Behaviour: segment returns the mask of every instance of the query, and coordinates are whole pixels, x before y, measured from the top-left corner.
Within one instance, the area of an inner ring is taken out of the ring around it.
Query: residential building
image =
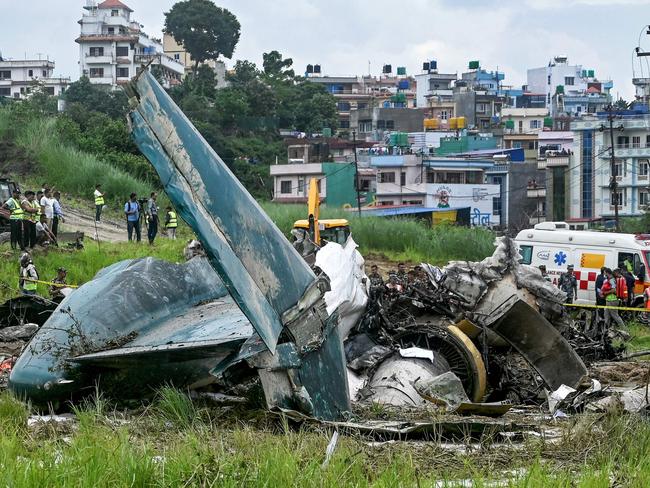
[[[416,103],[419,108],[430,107],[432,102],[449,101],[453,100],[453,86],[458,77],[456,73],[451,74],[439,73],[435,70],[428,70],[428,72],[415,75],[416,85]]]
[[[379,107],[412,108],[416,106],[416,96],[415,79],[405,76],[393,76],[389,75],[377,77],[369,76],[325,76],[318,74],[307,74],[307,81],[325,86],[326,90],[336,98],[339,118],[339,129],[346,130],[351,129],[351,115],[353,111]]]
[[[361,140],[380,142],[384,140],[387,133],[394,132],[417,132],[423,129],[426,113],[426,109],[420,109],[375,107],[353,110],[350,115],[350,129],[357,131],[357,138]]]
[[[505,129],[504,134],[530,134],[542,132],[545,127],[552,125],[552,120],[548,116],[548,110],[545,108],[512,108],[508,107],[501,110],[501,120],[504,124]]]
[[[149,36],[142,30],[143,26],[130,17],[133,10],[119,0],[105,0],[98,4],[95,0],[87,0],[84,13],[80,21],[80,36],[75,40],[79,45],[80,56],[79,61],[81,76],[87,76],[92,83],[114,88],[128,82],[141,69],[147,65],[156,72],[164,84],[168,87],[180,82],[185,72],[185,67],[181,62],[165,54],[161,41]]]
[[[9,97],[18,99],[27,97],[34,90],[38,88],[51,95],[58,96],[64,92],[70,82],[70,78],[54,77],[55,62],[48,60],[17,60],[0,58],[0,97]]]
[[[470,219],[473,226],[495,227],[501,225],[499,213],[495,213],[494,198],[499,198],[501,188],[497,185],[485,183],[485,171],[494,165],[492,160],[486,160],[433,157],[412,155],[388,155],[371,157],[371,166],[377,169],[376,205],[380,206],[411,205],[429,208],[451,208],[470,207]]]
[[[306,203],[308,199],[309,181],[313,178],[318,178],[319,194],[322,204],[334,208],[357,206],[357,194],[355,184],[355,165],[350,163],[324,162],[322,163],[300,163],[278,164],[270,166],[270,173],[274,180],[274,196],[273,201],[280,203]],[[375,188],[375,169],[362,165],[359,169],[359,183],[361,204],[366,205],[372,202]]]
[[[524,149],[525,159],[531,161],[536,161],[537,159],[539,146],[538,133],[512,133],[503,135],[503,147],[506,149],[520,149],[518,148]]]
[[[488,93],[487,90],[474,89],[470,86],[467,86],[465,80],[458,80],[454,91],[455,111],[455,117],[465,117],[466,123],[468,128],[474,128],[483,131],[496,131],[500,126],[499,117],[503,107],[506,106],[508,99],[504,96]]]
[[[359,141],[353,142],[352,140],[339,138],[326,138],[286,138],[284,142],[287,147],[287,158],[289,163],[296,164],[319,163],[328,161],[333,162],[353,162],[354,158],[355,146],[358,151],[365,148],[370,148],[374,144],[363,141]]]
[[[571,126],[575,134],[572,154],[568,170],[569,177],[567,190],[569,194],[568,222],[586,222],[611,220],[614,215],[614,204],[617,200],[619,214],[622,218],[642,215],[650,202],[650,114],[647,107],[638,107],[634,110],[621,111],[614,125],[614,140],[615,160],[614,173],[618,186],[618,193],[613,195],[609,185],[612,174],[609,124],[604,113],[582,118],[573,122]]]
[[[550,110],[551,116],[563,113],[571,114],[592,113],[596,112],[599,104],[611,100],[610,92],[613,86],[612,80],[598,80],[593,69],[585,69],[580,65],[569,65],[567,56],[556,56],[544,67],[529,69],[527,73],[527,90],[533,93],[544,94],[546,98],[546,108]],[[552,99],[558,94],[555,101]]]
[[[490,135],[472,134],[468,134],[467,131],[463,131],[456,135],[449,135],[440,139],[439,147],[435,151],[436,156],[442,156],[491,149],[497,149],[497,139]]]
[[[188,74],[192,72],[195,63],[191,56],[181,44],[177,43],[173,36],[167,33],[163,33],[163,50],[166,55],[181,63],[185,68],[185,74]],[[200,64],[208,66],[214,70],[217,82],[217,87],[221,88],[227,86],[226,77],[226,67],[224,62],[220,60],[208,60],[201,63]]]

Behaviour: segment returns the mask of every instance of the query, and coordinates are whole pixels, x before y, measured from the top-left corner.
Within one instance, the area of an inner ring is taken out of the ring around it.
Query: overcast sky
[[[225,60],[229,66],[237,59],[248,59],[261,65],[261,53],[275,49],[294,60],[296,72],[303,72],[306,64],[321,63],[324,75],[377,74],[384,63],[407,67],[408,74],[417,74],[424,60],[437,59],[440,72],[463,72],[469,60],[480,60],[481,66],[489,70],[497,68],[507,74],[504,84],[517,87],[526,82],[526,68],[545,66],[555,54],[567,55],[571,64],[582,64],[585,69],[594,69],[597,77],[614,79],[614,93],[632,99],[633,51],[644,23],[649,21],[650,0],[509,0],[494,2],[487,0],[271,0],[217,0],[217,4],[232,11],[241,23],[241,38],[232,61]],[[78,46],[74,41],[79,31],[78,23],[86,0],[0,0],[0,50],[5,58],[37,57],[38,53],[56,61],[56,73],[78,79]],[[134,11],[133,18],[145,25],[145,32],[160,37],[166,12],[176,0],[124,0]],[[650,51],[650,38],[644,34],[641,45]]]

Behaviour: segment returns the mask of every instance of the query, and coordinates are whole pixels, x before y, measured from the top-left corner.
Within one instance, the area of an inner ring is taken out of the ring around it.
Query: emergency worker
[[[567,271],[561,275],[558,282],[558,287],[567,295],[566,303],[571,304],[573,303],[574,299],[577,299],[577,280],[574,274],[574,265],[567,265]]]
[[[35,295],[37,288],[36,280],[40,278],[29,253],[24,253],[20,259],[20,272],[19,287],[21,292],[25,295]]]
[[[10,211],[10,244],[12,249],[15,250],[19,249],[24,251],[23,222],[25,213],[21,201],[21,192],[17,188],[12,193],[12,197],[7,200],[1,207],[5,208]]]

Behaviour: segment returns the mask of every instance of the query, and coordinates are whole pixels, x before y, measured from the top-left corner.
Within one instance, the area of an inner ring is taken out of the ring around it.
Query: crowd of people
[[[634,291],[636,279],[633,273],[631,262],[626,261],[619,264],[619,268],[613,269],[606,267],[601,267],[600,272],[595,281],[595,303],[599,306],[607,306],[603,310],[603,316],[606,326],[613,321],[620,326],[625,325],[616,307],[633,307],[635,303],[635,295]],[[566,271],[560,275],[557,285],[566,295],[566,304],[573,304],[577,297],[578,285],[573,265],[568,265]],[[650,288],[646,288],[643,294],[645,308],[650,310]],[[539,268],[542,275],[550,283],[552,280],[544,265],[540,265]]]
[[[61,192],[45,187],[38,191],[28,190],[23,194],[19,189],[15,189],[9,199],[2,204],[2,208],[7,209],[10,214],[10,245],[13,250],[23,252],[34,249],[36,245],[46,246],[51,244],[58,245],[59,224],[65,222],[61,201]]]
[[[129,242],[134,239],[140,243],[142,236],[141,223],[144,219],[147,229],[147,238],[150,245],[153,245],[155,239],[158,234],[160,224],[159,215],[160,209],[157,202],[157,192],[152,192],[148,200],[144,201],[139,200],[136,193],[131,193],[129,199],[124,206],[124,212],[127,223],[127,233]],[[176,240],[176,232],[178,225],[178,218],[176,213],[171,206],[167,206],[165,210],[165,220],[163,224],[167,235],[171,240]]]

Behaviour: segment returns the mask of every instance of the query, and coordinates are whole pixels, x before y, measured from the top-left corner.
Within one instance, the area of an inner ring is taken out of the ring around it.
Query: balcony
[[[547,168],[556,167],[569,167],[570,155],[563,155],[561,156],[547,156],[544,158],[542,157],[538,158],[538,162],[537,166],[539,170],[543,170]]]
[[[539,187],[537,188],[528,188],[527,191],[527,197],[536,199],[541,198],[545,198],[546,196],[546,188]]]
[[[615,157],[650,157],[650,144],[640,143],[639,144],[629,143],[631,144],[615,145]],[[605,146],[598,146],[598,153],[602,158],[606,158],[610,157],[610,145]]]

